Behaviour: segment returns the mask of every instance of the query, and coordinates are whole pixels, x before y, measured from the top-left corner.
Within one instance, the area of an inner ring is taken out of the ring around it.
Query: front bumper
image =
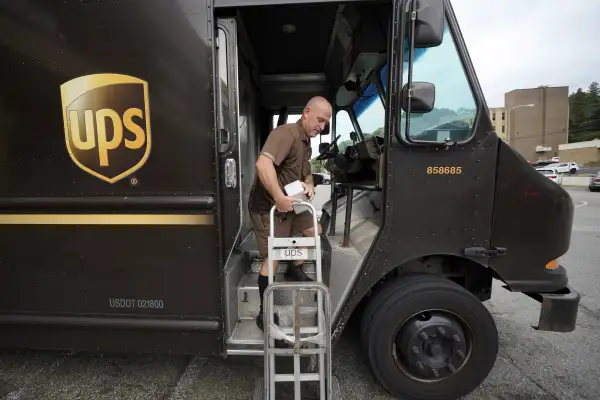
[[[564,288],[555,292],[534,293],[528,292],[523,293],[541,303],[541,307],[538,326],[533,329],[544,331],[563,332],[571,332],[575,330],[580,298],[580,294],[568,285]]]

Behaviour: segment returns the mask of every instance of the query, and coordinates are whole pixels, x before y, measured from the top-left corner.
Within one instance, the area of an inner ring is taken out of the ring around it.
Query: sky
[[[600,82],[600,0],[528,0],[524,1],[510,0],[492,1],[472,0],[453,0],[452,5],[465,41],[488,107],[503,107],[505,93],[515,89],[536,87],[541,85],[568,86],[570,94],[580,88],[586,89],[592,81]],[[383,117],[383,108],[377,104],[366,111],[361,120],[372,127],[378,126]],[[342,139],[347,138],[353,126],[347,117],[342,119],[338,113],[338,133],[343,135]],[[318,149],[319,137],[313,139],[313,148]],[[441,89],[436,81],[437,94],[441,94]],[[437,69],[444,67],[435,62]],[[295,121],[297,117],[291,117],[289,122]],[[436,104],[441,98],[436,98]],[[426,64],[433,67],[432,63]]]
[[[500,107],[504,105],[504,93],[519,88],[537,87],[541,85],[568,86],[570,94],[580,88],[587,88],[592,81],[600,81],[600,0],[503,0],[499,1],[463,0],[453,0],[452,4],[487,103],[488,107]]]

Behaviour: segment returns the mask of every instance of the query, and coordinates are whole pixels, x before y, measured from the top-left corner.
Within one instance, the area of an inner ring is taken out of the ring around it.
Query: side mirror
[[[326,123],[326,124],[324,128],[320,133],[320,135],[329,135],[330,131],[330,127],[329,123]]]
[[[410,113],[427,113],[433,110],[435,102],[435,88],[434,84],[427,82],[412,82],[412,98],[409,98],[408,93],[408,84],[404,85],[402,92],[403,99],[402,104],[402,109],[406,112],[408,112],[408,105],[410,100]]]
[[[354,142],[358,141],[358,134],[354,131],[350,133],[350,137],[353,142]]]
[[[323,142],[319,144],[318,150],[319,154],[323,153],[329,146],[331,144],[327,142]]]
[[[414,44],[415,48],[426,48],[439,46],[443,42],[445,8],[443,0],[416,0],[416,16],[415,25]]]

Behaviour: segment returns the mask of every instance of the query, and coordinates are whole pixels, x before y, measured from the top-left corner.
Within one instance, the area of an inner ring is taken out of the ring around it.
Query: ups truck
[[[472,391],[485,379],[494,364],[499,346],[496,325],[483,303],[490,298],[494,278],[516,296],[527,295],[541,304],[536,329],[559,332],[574,331],[579,300],[559,259],[569,248],[574,204],[566,191],[541,175],[494,133],[486,103],[450,0],[37,0],[25,1],[0,0],[0,345],[7,348],[70,349],[87,351],[262,356],[264,339],[254,321],[259,305],[256,277],[260,266],[247,205],[258,153],[273,127],[296,119],[311,96],[327,97],[334,110],[328,131],[319,140],[317,159],[331,174],[330,197],[320,212],[323,276],[330,293],[332,344],[338,340],[352,315],[359,321],[361,342],[375,378],[392,394],[403,399],[455,399]]]

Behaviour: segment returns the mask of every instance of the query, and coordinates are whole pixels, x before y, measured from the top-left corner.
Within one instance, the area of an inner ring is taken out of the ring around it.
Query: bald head
[[[305,107],[302,116],[302,123],[307,133],[311,137],[315,137],[320,134],[320,132],[324,130],[332,115],[332,106],[324,97],[316,96],[311,98]]]
[[[315,96],[310,99],[305,108],[318,107],[331,110],[331,105],[328,101],[328,100],[321,96]]]

